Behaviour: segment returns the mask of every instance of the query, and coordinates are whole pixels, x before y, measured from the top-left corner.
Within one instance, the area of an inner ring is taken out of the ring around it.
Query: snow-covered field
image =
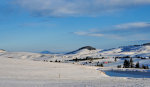
[[[91,67],[87,66],[77,65],[62,63],[55,63],[39,61],[34,61],[22,59],[9,58],[5,57],[0,57],[0,87],[149,87],[150,83],[150,79],[146,78],[130,78],[116,77],[112,77],[108,76],[102,72],[97,70],[96,71],[97,67]]]
[[[133,57],[134,64],[138,62],[142,64],[150,66],[150,60],[149,56],[150,52],[150,46],[126,46],[128,47],[115,48],[117,49],[102,50],[98,49],[93,50],[86,49],[88,48],[74,51],[68,54],[42,54],[38,53],[22,52],[9,52],[2,50],[0,50],[0,87],[150,87],[150,71],[149,69],[125,68],[117,68],[118,65],[123,65],[125,58],[118,58],[116,62],[114,57],[119,56],[128,56],[126,55]],[[100,64],[103,63],[104,67],[96,67],[97,64]],[[137,56],[137,55],[146,58],[144,59],[134,57]],[[71,61],[75,59],[79,59],[79,61]],[[87,58],[96,58],[92,60]],[[126,58],[128,60],[131,58]]]

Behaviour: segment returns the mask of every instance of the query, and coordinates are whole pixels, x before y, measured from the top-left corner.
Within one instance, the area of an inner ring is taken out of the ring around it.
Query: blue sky
[[[0,48],[10,51],[27,51],[36,52],[44,50],[49,50],[55,52],[64,52],[71,51],[80,47],[89,45],[98,48],[103,49],[108,48],[112,48],[124,45],[128,45],[145,43],[150,41],[150,0],[1,0],[0,7],[0,41]]]

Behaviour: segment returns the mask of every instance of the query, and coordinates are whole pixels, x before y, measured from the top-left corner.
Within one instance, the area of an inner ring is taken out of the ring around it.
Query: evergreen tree
[[[134,59],[130,58],[130,68],[134,68],[133,60]]]
[[[97,67],[99,64],[99,60],[97,63]]]
[[[121,68],[121,65],[118,65],[117,68]]]
[[[58,62],[56,59],[55,62]]]
[[[149,66],[147,64],[147,69],[149,69]]]
[[[73,60],[76,62],[79,60],[76,58]]]
[[[125,68],[129,68],[130,66],[130,62],[129,61],[125,59],[123,66]]]
[[[140,65],[138,61],[135,66],[135,68],[140,68]]]
[[[103,67],[104,67],[102,63],[100,66]]]
[[[142,68],[145,69],[149,69],[148,64],[147,66],[143,65],[142,64]]]
[[[116,63],[117,59],[116,57],[114,61],[115,61]]]
[[[102,63],[101,64],[97,64],[97,66],[102,67],[104,67]]]
[[[146,66],[144,65],[141,66],[143,67],[141,68],[146,69]]]

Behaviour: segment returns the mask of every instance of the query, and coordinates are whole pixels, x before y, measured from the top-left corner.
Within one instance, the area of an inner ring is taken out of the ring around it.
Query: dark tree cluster
[[[55,62],[62,62],[59,60],[55,60]]]
[[[130,68],[130,62],[129,61],[125,59],[123,66],[123,68]]]
[[[134,66],[133,59],[131,57],[130,60],[126,60],[126,58],[124,61],[123,68],[136,68],[149,69],[148,65],[142,65],[142,67],[140,67],[140,63],[138,61]],[[120,67],[118,66],[117,66],[118,68]]]
[[[133,63],[133,59],[131,57],[130,60],[126,60],[126,58],[123,65],[124,68],[135,68]]]
[[[42,61],[47,62],[62,62],[59,60],[54,60],[56,61],[49,60],[51,61],[45,60]]]
[[[86,57],[87,58],[84,58],[80,59],[82,58],[77,58],[70,60],[67,61],[72,61],[76,62],[89,60],[92,62],[93,60],[97,60],[102,58],[98,58]]]
[[[149,69],[148,65],[142,65],[142,69]]]
[[[119,56],[114,58],[121,58],[119,59],[124,58],[133,58],[129,56]]]
[[[150,60],[150,57],[146,57],[138,56],[134,56],[137,58],[144,59],[148,59],[149,58]]]
[[[95,66],[103,67],[105,66],[101,63],[102,64],[98,64]]]
[[[125,56],[122,58],[132,58],[129,56]]]
[[[121,68],[121,65],[118,65],[117,68]]]

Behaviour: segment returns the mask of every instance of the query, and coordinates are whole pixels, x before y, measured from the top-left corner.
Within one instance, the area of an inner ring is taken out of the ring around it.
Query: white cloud
[[[83,32],[74,32],[74,34],[82,36],[86,36],[97,37],[102,37],[106,38],[104,37],[108,38],[117,39],[117,40],[124,39],[123,37],[118,35],[112,34],[104,34],[96,32],[91,32],[89,31],[85,32],[81,31]]]
[[[81,35],[88,35],[88,32],[74,32],[74,34]]]
[[[74,32],[74,34],[84,36],[91,36],[96,37],[100,37],[105,36],[103,34],[91,32],[87,31],[89,32]]]
[[[92,29],[87,31],[81,32],[76,32],[73,34],[85,36],[100,37],[115,39],[120,40],[133,40],[131,39],[137,40],[148,39],[149,37],[148,38],[149,34],[150,30],[149,31],[150,25],[150,23],[148,22],[134,22],[132,23],[128,23],[116,25],[115,24],[112,28],[110,25],[109,29],[110,28],[109,30],[101,29],[97,30],[99,29],[94,30]]]
[[[104,34],[96,33],[94,33],[92,34],[87,35],[90,36],[100,37],[104,36]]]
[[[14,2],[21,7],[26,9],[30,11],[31,13],[42,16],[79,16],[83,15],[92,16],[96,16],[106,12],[110,12],[117,11],[123,9],[129,8],[133,8],[144,5],[150,5],[150,0],[16,0],[12,1]]]
[[[117,25],[114,27],[120,30],[123,29],[127,30],[130,29],[141,29],[145,28],[150,27],[150,23],[146,22],[136,22],[132,23],[129,23]]]

